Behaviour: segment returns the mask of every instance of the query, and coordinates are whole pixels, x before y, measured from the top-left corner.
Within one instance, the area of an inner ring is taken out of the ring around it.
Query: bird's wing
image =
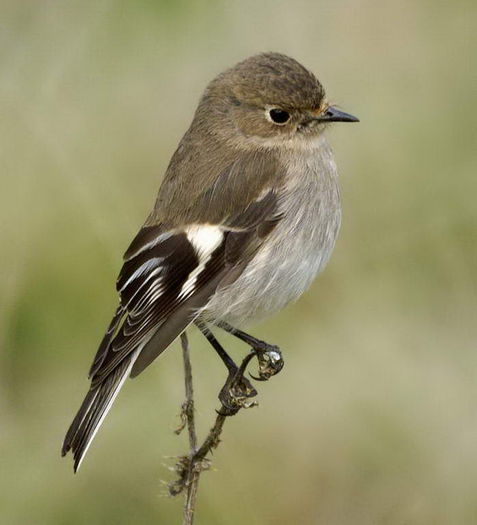
[[[188,209],[188,214],[169,226],[164,222],[153,224],[149,221],[140,231],[126,252],[123,266],[117,281],[120,303],[98,350],[90,370],[91,388],[68,432],[63,447],[63,454],[73,448],[76,469],[128,374],[137,375],[161,353],[193,320],[207,303],[210,297],[222,282],[231,282],[240,275],[245,261],[250,260],[279,219],[280,184],[278,175],[271,184],[270,177],[264,177],[264,184],[256,187],[254,195],[245,202],[230,203],[240,191],[240,185],[248,181],[240,176],[251,170],[243,160],[234,162],[215,182],[213,188],[207,188]],[[270,162],[267,169],[276,169],[276,164]],[[198,214],[197,207],[201,207],[202,213]]]
[[[100,346],[90,371],[93,385],[103,380],[122,360],[140,346],[144,347],[154,336],[154,343],[141,350],[132,369],[132,376],[137,375],[178,336],[200,311],[223,279],[230,281],[239,276],[238,263],[251,257],[279,218],[278,211],[282,183],[280,165],[275,157],[265,151],[240,155],[218,173],[212,183],[198,189],[196,181],[189,173],[189,179],[168,175],[161,188],[156,209],[132,242],[124,256],[124,264],[117,281],[117,287],[120,297],[120,305]],[[183,201],[184,195],[188,193],[195,195],[187,207]],[[177,180],[183,180],[178,187]]]
[[[117,282],[117,287],[120,297],[120,305],[102,342],[90,371],[93,385],[101,381],[127,356],[139,346],[144,346],[154,335],[154,344],[149,345],[140,352],[132,370],[132,376],[136,376],[175,339],[200,312],[223,279],[230,281],[230,274],[235,274],[242,261],[247,260],[253,255],[270,229],[265,225],[273,225],[280,219],[277,213],[278,195],[275,190],[269,189],[261,198],[254,201],[237,215],[220,224],[195,223],[176,230],[165,231],[163,225],[149,226],[142,229],[126,253],[125,261]]]

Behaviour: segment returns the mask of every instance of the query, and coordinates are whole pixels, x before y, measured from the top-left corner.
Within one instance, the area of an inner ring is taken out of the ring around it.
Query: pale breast
[[[286,190],[281,205],[283,217],[254,258],[235,282],[217,291],[205,309],[207,317],[226,320],[235,325],[241,325],[258,320],[282,308],[291,301],[295,300],[308,288],[315,277],[324,267],[329,259],[339,230],[341,215],[340,200],[336,167],[331,149],[324,137],[318,148],[284,155],[284,163],[287,169]]]

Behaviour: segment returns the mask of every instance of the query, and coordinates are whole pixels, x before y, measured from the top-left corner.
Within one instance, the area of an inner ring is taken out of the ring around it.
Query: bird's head
[[[248,58],[222,73],[209,84],[201,100],[195,119],[200,120],[201,126],[209,126],[216,133],[226,139],[245,144],[256,144],[269,147],[313,142],[330,122],[358,122],[357,118],[341,111],[327,102],[323,86],[313,74],[292,58],[278,53],[264,53]]]

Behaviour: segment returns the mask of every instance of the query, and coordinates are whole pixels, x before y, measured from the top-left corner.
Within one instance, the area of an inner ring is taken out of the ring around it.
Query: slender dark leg
[[[219,342],[205,323],[201,321],[195,321],[196,325],[219,355],[229,372],[228,377],[218,396],[221,401],[224,415],[234,415],[241,408],[248,408],[257,404],[247,400],[257,395],[257,392],[248,379],[244,377],[244,373],[250,361],[255,355],[254,351],[250,352],[243,360],[239,368]]]
[[[229,371],[236,371],[238,368],[233,360],[215,337],[211,331],[205,323],[201,321],[195,321],[196,325],[212,346],[216,351],[219,356]]]
[[[225,331],[233,335],[250,346],[253,350],[256,353],[259,365],[259,377],[252,376],[254,379],[264,381],[281,371],[284,365],[284,361],[280,350],[278,346],[269,344],[233,327],[224,321],[221,321],[216,324]]]

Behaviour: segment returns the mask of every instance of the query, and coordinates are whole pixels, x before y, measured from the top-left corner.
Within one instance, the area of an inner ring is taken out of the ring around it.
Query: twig
[[[210,461],[206,456],[219,445],[221,435],[226,418],[237,414],[241,408],[247,408],[258,404],[248,399],[255,396],[257,392],[243,375],[251,359],[255,356],[259,358],[261,380],[265,380],[281,370],[283,363],[277,347],[270,346],[270,351],[259,353],[255,350],[251,351],[244,359],[234,374],[230,374],[219,396],[222,406],[217,412],[215,422],[202,444],[198,447],[195,426],[193,380],[188,341],[185,331],[181,336],[182,351],[184,367],[186,399],[182,405],[180,426],[175,431],[179,435],[187,425],[190,449],[188,455],[180,456],[175,468],[178,478],[168,485],[170,495],[175,496],[185,491],[185,500],[183,516],[183,525],[193,525],[196,505],[198,486],[201,472],[210,468]]]
[[[195,427],[193,388],[193,380],[188,341],[185,331],[181,336],[181,341],[184,367],[186,399],[182,405],[181,416],[181,423],[175,432],[179,435],[186,426],[188,431],[190,451],[188,455],[180,457],[175,467],[178,477],[175,481],[170,483],[168,488],[170,495],[175,496],[185,491],[185,500],[183,516],[183,525],[193,525],[199,480],[201,472],[210,468],[210,460],[206,457],[210,451],[218,446],[225,419],[239,410],[231,411],[223,406],[217,413],[215,422],[201,446],[197,448],[197,437]]]
[[[186,493],[183,517],[183,525],[193,525],[195,511],[198,487],[200,476],[200,469],[195,468],[195,463],[194,459],[197,446],[197,438],[195,428],[194,405],[194,398],[192,372],[187,334],[184,331],[181,335],[181,341],[184,367],[185,385],[186,399],[183,405],[182,410],[188,431],[190,448],[189,459],[186,471],[185,483]]]
[[[186,332],[181,333],[181,342],[183,354],[183,358],[185,379],[185,386],[186,400],[183,406],[184,413],[186,418],[186,423],[188,428],[189,440],[191,452],[194,452],[197,446],[197,440],[195,428],[194,407],[194,396],[193,385],[192,370],[190,358],[188,338]]]

